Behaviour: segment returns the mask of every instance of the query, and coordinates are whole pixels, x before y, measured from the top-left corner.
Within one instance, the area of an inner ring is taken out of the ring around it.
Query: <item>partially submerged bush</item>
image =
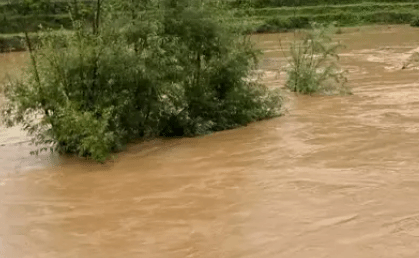
[[[261,85],[247,80],[256,60],[257,52],[246,37],[231,34],[211,18],[210,10],[204,6],[186,1],[167,1],[163,6],[160,2],[146,1],[132,2],[119,0],[117,5],[108,6],[102,26],[97,26],[92,34],[79,24],[73,33],[54,34],[49,32],[41,40],[41,48],[31,54],[33,63],[23,79],[5,89],[8,102],[6,113],[9,124],[23,124],[25,129],[33,135],[35,144],[53,144],[54,149],[62,153],[71,153],[92,158],[103,162],[112,151],[121,150],[130,140],[142,137],[169,136],[191,136],[236,127],[254,121],[279,115],[281,100],[277,92],[273,92]]]
[[[339,57],[337,53],[342,46],[340,43],[334,43],[329,35],[333,31],[331,26],[325,27],[325,26],[313,23],[312,27],[301,41],[294,41],[290,49],[291,56],[289,63],[287,87],[294,92],[305,94],[321,93],[326,94],[340,94],[349,92],[345,84],[347,80],[338,64]]]

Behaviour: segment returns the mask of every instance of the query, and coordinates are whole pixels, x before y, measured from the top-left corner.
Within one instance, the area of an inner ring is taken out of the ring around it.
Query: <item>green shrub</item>
[[[53,144],[55,150],[61,153],[71,153],[103,161],[114,151],[120,150],[131,140],[143,137],[170,136],[192,136],[235,127],[254,121],[279,115],[282,100],[278,94],[257,83],[249,82],[250,71],[255,65],[258,54],[247,37],[233,34],[212,18],[212,13],[218,12],[198,2],[184,1],[167,1],[164,5],[151,1],[141,1],[134,3],[130,1],[117,1],[103,10],[101,25],[94,30],[86,29],[77,21],[74,33],[47,33],[40,38],[40,48],[32,52],[33,65],[22,80],[5,88],[8,102],[5,112],[9,124],[23,124],[25,129],[33,135],[35,144]]]
[[[333,43],[329,35],[333,30],[333,26],[326,27],[313,23],[312,28],[301,41],[294,41],[290,49],[291,57],[289,63],[287,87],[294,92],[305,94],[321,93],[325,94],[350,93],[345,85],[347,80],[337,63],[338,59],[337,51],[343,46],[338,43]]]

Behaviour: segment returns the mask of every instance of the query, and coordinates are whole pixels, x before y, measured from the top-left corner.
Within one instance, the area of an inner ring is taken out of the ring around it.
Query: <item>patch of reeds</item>
[[[350,92],[346,85],[347,79],[344,72],[340,67],[338,63],[339,60],[338,51],[344,46],[339,43],[332,40],[330,36],[335,30],[333,26],[325,26],[313,23],[310,30],[308,30],[302,40],[295,40],[291,45],[290,49],[289,68],[287,69],[288,77],[286,85],[291,91],[303,94],[325,94],[329,95],[334,94],[347,94]]]

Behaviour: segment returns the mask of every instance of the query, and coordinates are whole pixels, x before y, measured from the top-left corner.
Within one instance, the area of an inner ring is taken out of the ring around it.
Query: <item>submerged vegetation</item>
[[[333,42],[330,35],[334,30],[334,26],[325,26],[314,23],[311,25],[312,29],[306,32],[303,40],[298,41],[294,41],[290,48],[290,55],[288,73],[288,80],[286,86],[291,90],[298,93],[307,94],[321,93],[326,94],[347,94],[349,91],[345,84],[347,80],[345,73],[338,65],[338,50],[343,47],[340,43]]]
[[[105,161],[113,151],[121,150],[130,141],[137,138],[161,136],[192,136],[235,127],[280,114],[281,100],[279,93],[268,89],[259,83],[248,80],[252,69],[257,61],[258,53],[253,47],[248,37],[234,33],[211,17],[216,12],[222,11],[205,5],[198,1],[153,1],[149,0],[117,1],[102,6],[99,0],[93,28],[86,28],[82,20],[74,20],[74,33],[40,33],[40,47],[35,48],[27,37],[28,47],[31,53],[32,65],[22,79],[11,84],[4,90],[8,101],[5,112],[8,125],[22,124],[27,131],[34,136],[34,144],[52,144],[52,149],[61,153],[70,153],[92,158],[98,161]]]

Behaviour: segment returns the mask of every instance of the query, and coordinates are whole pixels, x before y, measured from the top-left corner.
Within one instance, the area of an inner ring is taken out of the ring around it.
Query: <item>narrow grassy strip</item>
[[[244,29],[247,33],[283,32],[298,28],[308,28],[311,22],[316,22],[325,23],[336,22],[339,27],[375,24],[410,24],[413,26],[419,26],[419,2],[398,1],[396,2],[364,2],[356,4],[331,5],[290,7],[249,8],[234,9],[230,11],[234,14],[228,18],[224,17],[220,18],[232,28],[239,30]],[[29,32],[35,32],[39,30],[41,24],[43,28],[58,29],[62,27],[67,29],[71,28],[71,21],[68,14],[21,15],[12,15],[4,13],[0,15],[0,52],[24,50],[24,44],[22,43],[23,35],[19,34],[25,30]]]
[[[419,13],[415,10],[410,12],[388,11],[367,12],[361,13],[352,13],[344,12],[336,14],[312,15],[282,16],[270,18],[267,18],[263,24],[253,31],[259,33],[270,32],[282,32],[298,28],[308,28],[311,22],[327,23],[336,22],[338,26],[349,26],[375,24],[407,24],[412,23],[418,17]]]
[[[234,17],[252,17],[256,16],[260,17],[265,16],[289,16],[290,14],[303,15],[310,15],[329,14],[347,12],[360,13],[360,12],[393,11],[398,11],[402,12],[415,10],[419,10],[419,3],[405,3],[389,4],[385,3],[380,4],[376,3],[367,3],[365,4],[353,5],[331,6],[300,7],[296,8],[286,7],[273,8],[253,9],[235,9]]]
[[[274,7],[281,7],[286,6],[290,7],[299,6],[308,6],[331,5],[346,5],[351,4],[374,3],[416,3],[418,0],[297,0],[299,1],[293,0],[231,0],[231,6],[235,7],[252,6],[257,8]]]

